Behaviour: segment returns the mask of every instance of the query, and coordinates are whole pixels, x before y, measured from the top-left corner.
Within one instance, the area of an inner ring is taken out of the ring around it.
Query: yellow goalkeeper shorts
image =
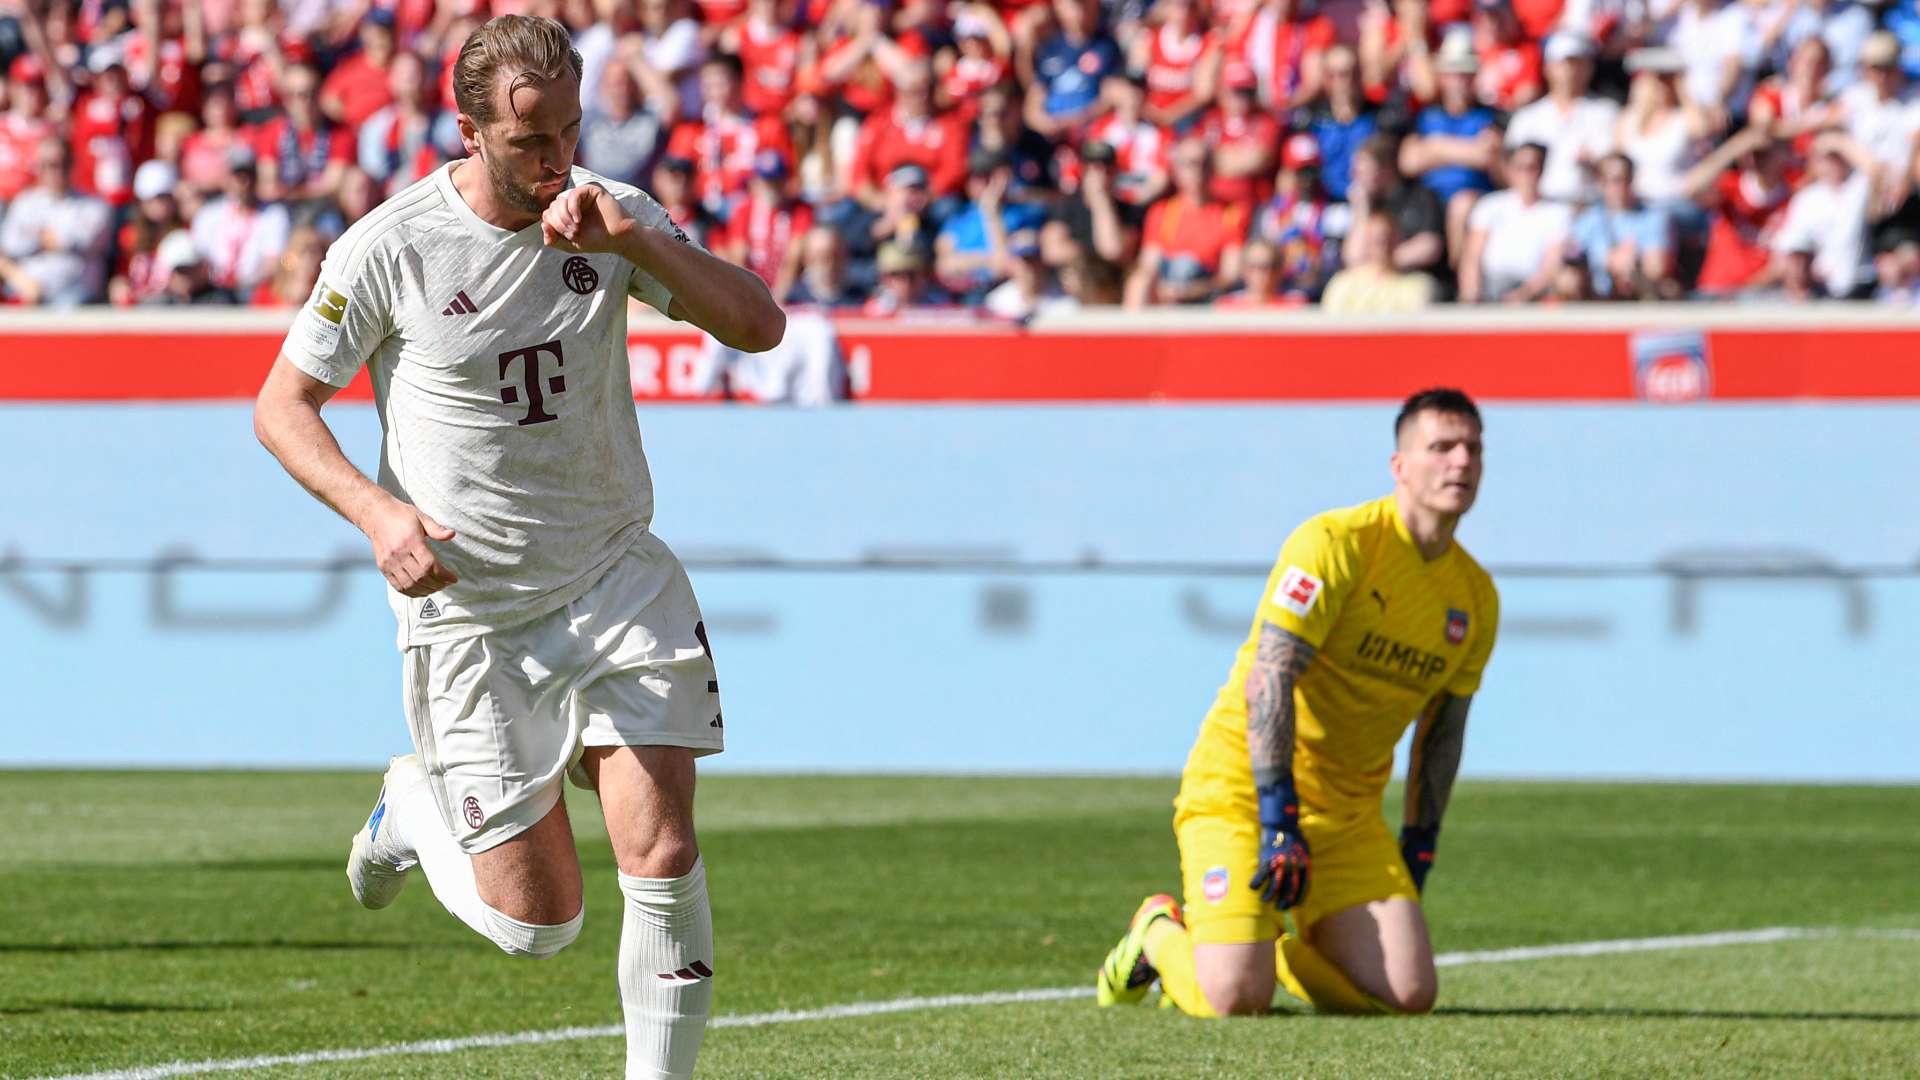
[[[1194,943],[1233,944],[1273,941],[1282,930],[1279,912],[1249,886],[1259,862],[1261,833],[1257,818],[1218,812],[1183,812],[1176,817],[1175,829],[1180,851],[1187,925]],[[1377,811],[1355,817],[1304,814],[1300,822],[1312,856],[1307,893],[1302,903],[1291,910],[1295,927],[1304,931],[1326,915],[1366,903],[1400,896],[1417,902],[1418,896],[1397,844]]]

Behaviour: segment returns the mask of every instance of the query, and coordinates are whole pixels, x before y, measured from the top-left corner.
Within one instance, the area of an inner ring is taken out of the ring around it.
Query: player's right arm
[[[256,436],[300,484],[368,536],[379,570],[395,590],[413,598],[429,595],[459,580],[436,556],[427,542],[452,540],[454,533],[378,486],[350,463],[321,415],[322,406],[344,387],[392,333],[392,259],[378,257],[378,236],[362,231],[371,227],[365,219],[330,248],[308,304],[300,310],[257,398],[254,419]]]
[[[362,531],[370,541],[378,568],[394,589],[410,597],[426,596],[458,581],[457,575],[438,560],[426,541],[451,541],[454,532],[374,484],[347,459],[319,410],[339,389],[304,372],[282,353],[275,362],[255,402],[254,429],[259,440],[303,487]]]
[[[1296,726],[1294,686],[1313,659],[1316,649],[1300,636],[1270,622],[1261,623],[1255,658],[1244,683],[1247,712],[1247,747],[1254,780],[1262,837],[1261,860],[1250,886],[1279,909],[1291,908],[1305,898],[1310,868],[1310,852],[1300,828],[1293,765]]]
[[[1243,688],[1247,711],[1247,746],[1261,828],[1261,860],[1250,886],[1283,911],[1300,903],[1308,892],[1311,854],[1300,825],[1294,768],[1296,737],[1296,687],[1329,634],[1357,577],[1357,562],[1347,531],[1328,518],[1319,516],[1298,527],[1284,544],[1259,610],[1260,627],[1251,664]]]

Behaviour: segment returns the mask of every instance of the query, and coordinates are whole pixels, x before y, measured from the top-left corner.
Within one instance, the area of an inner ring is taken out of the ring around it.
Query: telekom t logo
[[[559,418],[545,410],[545,393],[559,394],[566,390],[563,374],[556,373],[546,379],[544,393],[541,378],[541,355],[550,354],[554,359],[556,368],[565,366],[560,342],[556,341],[508,351],[499,355],[499,377],[505,381],[515,360],[523,361],[521,385],[504,385],[500,392],[502,403],[510,405],[520,402],[521,387],[525,389],[528,406],[527,415],[517,423],[524,426],[548,422]]]

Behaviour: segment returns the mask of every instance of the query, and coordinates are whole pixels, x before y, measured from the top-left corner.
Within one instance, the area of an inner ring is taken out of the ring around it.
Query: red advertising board
[[[1072,320],[1037,329],[984,325],[921,325],[850,320],[836,324],[855,399],[870,402],[1142,402],[1394,400],[1426,385],[1457,385],[1485,399],[1533,401],[1843,399],[1920,399],[1920,323],[1850,318],[1829,326],[1803,317],[1774,327],[1718,316],[1689,327],[1668,316],[1651,330],[1593,319],[1552,319],[1543,314],[1530,321],[1455,318],[1397,328],[1305,321],[1207,326],[1190,319]],[[243,400],[252,397],[283,337],[282,323],[250,316],[215,323],[106,316],[0,318],[0,401]],[[635,396],[642,401],[713,401],[699,335],[653,322],[637,328],[629,341]],[[364,374],[344,396],[369,397]]]

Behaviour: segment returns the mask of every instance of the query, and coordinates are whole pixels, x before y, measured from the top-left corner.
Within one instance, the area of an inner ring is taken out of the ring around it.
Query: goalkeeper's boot
[[[425,775],[416,755],[409,754],[391,759],[376,806],[364,826],[353,838],[346,874],[354,897],[364,908],[379,909],[391,904],[405,884],[408,873],[417,863],[417,859],[400,838],[393,817],[393,799],[401,791],[414,784],[424,782]]]
[[[1096,1002],[1101,1007],[1141,1003],[1158,974],[1146,957],[1145,944],[1148,929],[1158,919],[1169,919],[1178,925],[1182,918],[1178,904],[1170,895],[1158,894],[1145,899],[1134,915],[1125,936],[1109,953],[1096,975]]]

